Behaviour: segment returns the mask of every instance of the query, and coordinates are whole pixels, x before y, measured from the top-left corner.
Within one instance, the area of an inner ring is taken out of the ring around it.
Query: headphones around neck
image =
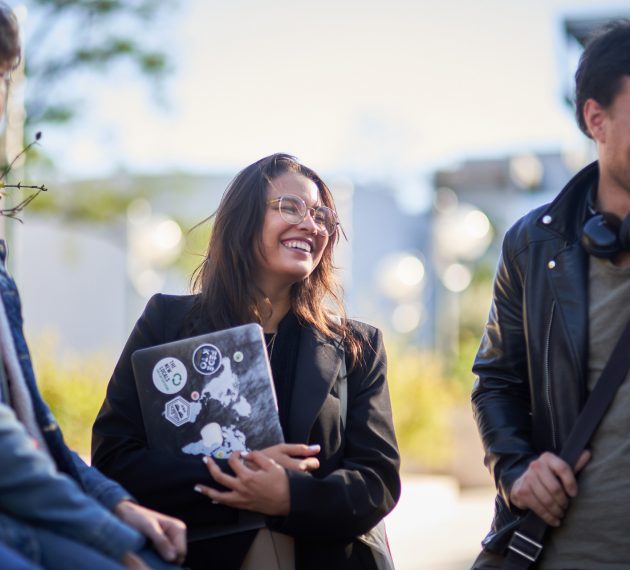
[[[583,246],[590,255],[601,258],[612,258],[624,251],[630,251],[630,213],[623,221],[615,215],[605,212],[601,213],[594,210],[589,205],[589,208],[593,214],[586,222],[582,231],[581,242]]]

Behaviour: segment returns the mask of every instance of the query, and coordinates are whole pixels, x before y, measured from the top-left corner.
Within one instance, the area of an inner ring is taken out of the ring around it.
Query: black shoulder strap
[[[623,382],[630,367],[630,322],[628,322],[609,359],[598,381],[586,402],[561,450],[560,457],[574,468],[583,450],[584,450],[612,401],[618,389]],[[524,517],[518,528],[514,533],[508,546],[509,550],[501,570],[524,570],[530,567],[538,558],[542,550],[544,537],[547,529],[546,523],[530,510]]]

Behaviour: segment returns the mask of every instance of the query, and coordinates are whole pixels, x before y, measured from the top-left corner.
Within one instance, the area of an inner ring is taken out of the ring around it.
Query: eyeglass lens
[[[333,210],[323,206],[308,209],[303,200],[299,196],[285,195],[280,198],[279,205],[279,211],[285,221],[292,224],[299,224],[304,218],[309,210],[313,219],[318,229],[330,236],[335,231],[337,223],[336,216]]]

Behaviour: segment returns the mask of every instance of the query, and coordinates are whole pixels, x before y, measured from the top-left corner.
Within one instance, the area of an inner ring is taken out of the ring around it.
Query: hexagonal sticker
[[[188,422],[189,422],[191,414],[190,403],[181,396],[177,396],[177,397],[169,401],[165,404],[164,415],[167,420],[178,427]]]

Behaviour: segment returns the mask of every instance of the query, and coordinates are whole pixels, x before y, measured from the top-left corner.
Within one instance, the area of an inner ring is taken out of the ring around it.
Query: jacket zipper
[[[557,450],[557,441],[554,417],[551,394],[550,363],[550,353],[551,331],[552,323],[555,310],[555,301],[552,301],[551,311],[546,332],[545,347],[544,374],[544,387],[545,399],[548,410],[551,425],[552,439],[554,450]]]

